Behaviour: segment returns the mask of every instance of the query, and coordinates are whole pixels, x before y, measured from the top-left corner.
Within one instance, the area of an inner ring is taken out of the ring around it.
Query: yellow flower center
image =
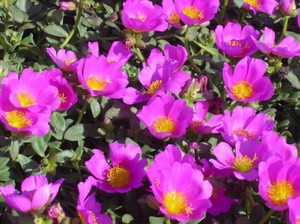
[[[143,13],[139,12],[132,18],[142,21],[143,23],[147,18]]]
[[[292,197],[292,199],[295,195],[295,191],[293,185],[285,180],[284,181],[280,181],[270,185],[268,188],[267,193],[268,197],[272,202],[274,204],[278,206],[285,206],[287,203],[288,197]]]
[[[233,164],[233,168],[238,171],[243,172],[247,172],[253,168],[253,162],[257,159],[256,156],[252,159],[251,159],[246,155],[242,156],[241,156],[234,158]]]
[[[192,206],[188,206],[186,196],[179,192],[174,191],[170,191],[164,196],[163,203],[169,213],[173,215],[179,215],[185,213],[188,215],[192,214],[193,209]]]
[[[93,212],[89,210],[88,213],[91,215],[92,219],[92,224],[98,224],[96,217],[96,216]],[[87,220],[85,220],[81,212],[78,212],[78,215],[80,220],[82,224],[89,224]]]
[[[14,127],[18,129],[21,129],[25,127],[26,126],[30,126],[32,123],[32,121],[26,117],[25,113],[21,111],[15,110],[8,112],[5,113],[5,118],[10,126]]]
[[[117,166],[112,167],[109,171],[107,175],[107,179],[106,180],[110,185],[113,188],[123,187],[127,185],[130,179],[130,172],[125,168],[119,165],[115,165]]]
[[[176,13],[175,11],[170,14],[168,19],[171,24],[180,24],[180,19],[178,13]]]
[[[244,0],[245,3],[247,3],[253,7],[257,9],[260,9],[261,7],[261,2],[260,4],[259,0]]]
[[[245,129],[238,129],[234,131],[233,130],[232,135],[237,135],[237,134],[245,136],[248,140],[251,140],[253,138],[254,134],[250,132]]]
[[[240,48],[241,44],[238,40],[231,40],[228,44],[231,46],[239,46]]]
[[[101,91],[105,89],[107,85],[111,83],[109,79],[106,79],[104,80],[98,77],[89,77],[89,78],[85,80],[88,86],[93,90]]]
[[[110,64],[114,64],[115,62],[115,61],[111,59],[107,59],[107,62]]]
[[[173,120],[168,117],[161,117],[157,119],[156,119],[153,124],[152,127],[153,125],[154,130],[158,133],[173,132],[174,130],[174,125],[175,127]]]
[[[70,58],[72,59],[67,59],[65,60],[65,64],[66,66],[70,66],[75,60],[76,62],[76,58]]]
[[[184,8],[182,12],[185,15],[192,19],[199,20],[205,19],[204,18],[204,16],[203,11],[201,11],[196,8],[192,6],[188,6]]]
[[[243,81],[239,81],[241,82],[238,82],[232,86],[232,92],[235,97],[235,98],[245,100],[243,99],[247,99],[252,95],[253,91],[253,88],[251,84],[247,82]]]
[[[152,95],[158,91],[162,86],[162,80],[157,80],[153,82],[152,82],[146,92],[147,94]]]
[[[16,94],[17,97],[19,101],[22,106],[23,107],[27,107],[31,106],[35,104],[35,99],[30,93],[26,92],[20,92]]]
[[[65,103],[67,98],[64,94],[65,93],[59,93],[58,96],[60,99],[61,104]]]

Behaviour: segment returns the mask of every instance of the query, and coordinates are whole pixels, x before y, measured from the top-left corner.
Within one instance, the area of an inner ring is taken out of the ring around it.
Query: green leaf
[[[241,8],[244,2],[244,0],[234,0],[235,5],[239,8]]]
[[[52,116],[51,117],[51,123],[55,129],[59,130],[60,131],[65,131],[66,127],[66,125],[64,117],[58,112],[53,112]]]
[[[14,140],[13,142],[12,140],[9,150],[10,155],[12,159],[12,160],[16,160],[19,154],[19,148],[20,146],[18,140]]]
[[[3,48],[6,52],[10,51],[10,50],[12,46],[8,41],[5,35],[4,34],[0,34],[0,46],[1,44]]]
[[[131,223],[135,220],[134,219],[130,214],[124,214],[122,217],[122,223],[127,224]]]
[[[45,156],[45,152],[48,146],[43,137],[39,136],[36,136],[32,137],[32,139],[31,144],[33,149],[35,153],[39,155],[40,157],[44,157]]]
[[[298,78],[294,73],[290,71],[286,76],[284,76],[291,84],[292,86],[298,89],[300,89],[300,82]]]
[[[7,165],[9,161],[9,158],[5,157],[0,157],[0,180],[2,181],[6,181],[10,180],[10,171],[9,173],[10,167]]]
[[[90,106],[93,118],[94,118],[98,117],[101,111],[100,105],[97,99],[93,98],[91,102],[90,101]]]
[[[13,6],[10,6],[9,9],[9,11],[14,21],[16,21],[18,23],[22,23],[26,20],[28,19],[28,15],[22,11],[17,7]]]
[[[84,127],[83,124],[77,124],[73,126],[68,129],[65,133],[64,137],[66,140],[73,141],[77,141],[83,139],[84,139],[84,134],[83,136],[84,131]]]
[[[78,146],[75,151],[75,152],[71,160],[74,161],[78,161],[80,160],[83,153],[83,151],[84,141],[80,140],[82,141],[78,141]]]
[[[149,224],[164,224],[165,218],[163,217],[156,217],[150,216],[149,219]]]
[[[74,151],[70,150],[64,150],[56,154],[56,162],[59,163],[65,163],[71,160],[71,159],[74,155]]]
[[[57,25],[53,24],[52,24],[50,25],[49,25],[44,28],[44,32],[50,35],[58,37],[67,37],[68,35],[67,31],[65,30],[61,27]]]
[[[38,165],[35,161],[30,158],[24,155],[20,154],[19,153],[17,160],[20,164],[23,169],[26,173],[32,173],[38,166]]]
[[[32,7],[32,3],[31,0],[19,0],[16,2],[16,6],[21,10],[24,12],[28,12],[31,7]]]

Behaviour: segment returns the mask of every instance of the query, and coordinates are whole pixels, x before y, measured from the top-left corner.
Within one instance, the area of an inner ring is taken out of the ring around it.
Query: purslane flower
[[[136,115],[140,120],[149,130],[151,134],[155,137],[159,139],[163,139],[169,137],[177,138],[185,134],[187,128],[191,124],[193,113],[193,109],[187,106],[185,100],[181,99],[175,99],[172,95],[167,94],[155,97],[153,100],[149,101],[147,105],[143,107],[141,111]]]
[[[121,17],[123,25],[127,28],[133,30],[137,32],[142,32],[159,31],[164,32],[168,27],[168,23],[167,23],[165,14],[163,12],[162,7],[158,5],[153,5],[152,1],[146,0],[127,0],[123,4],[122,17]]]
[[[2,196],[10,207],[18,211],[25,213],[40,213],[44,211],[45,207],[53,201],[57,194],[59,190],[60,186],[64,180],[63,178],[58,180],[54,183],[49,183],[46,177],[42,175],[34,175],[36,176],[31,176],[25,179],[24,180],[21,185],[21,194],[16,191],[16,190],[11,183],[3,187],[0,187],[0,191]]]
[[[224,63],[223,74],[223,79],[225,84],[225,88],[227,93],[231,99],[242,102],[263,101],[270,100],[274,93],[274,87],[270,80],[267,76],[263,76],[266,71],[266,64],[263,60],[259,59],[254,59],[247,56],[237,63],[236,67],[234,69],[233,73],[228,63]]]
[[[263,12],[267,14],[274,14],[275,11],[278,5],[278,2],[275,0],[244,0],[243,6],[248,9],[252,10],[254,13],[255,14],[258,12]]]
[[[163,10],[164,12],[167,16],[167,20],[169,24],[176,28],[180,29],[182,27],[178,12],[176,10],[175,5],[173,0],[163,0],[162,3]]]
[[[300,201],[300,197],[296,197],[298,198],[292,198],[288,200],[289,217],[289,220],[291,224],[299,224],[300,220],[300,212],[299,207]]]
[[[279,8],[281,12],[288,15],[292,14],[295,9],[296,11],[296,5],[295,0],[280,0],[279,3]]]
[[[259,31],[255,30],[251,25],[245,25],[242,29],[242,26],[238,23],[234,23],[228,22],[225,27],[218,25],[215,30],[216,38],[216,44],[218,48],[225,52],[228,56],[237,57],[249,56],[256,52],[257,48],[253,41],[251,37],[258,39],[260,35]]]
[[[90,160],[85,163],[85,164],[88,169],[97,179],[96,187],[109,193],[115,193],[113,192],[124,193],[129,191],[133,188],[139,188],[142,184],[142,179],[144,176],[144,168],[147,164],[147,159],[141,159],[142,152],[140,148],[133,144],[121,144],[116,142],[109,145],[110,151],[110,156],[111,164],[108,164],[102,151],[95,149],[93,150],[94,154]]]

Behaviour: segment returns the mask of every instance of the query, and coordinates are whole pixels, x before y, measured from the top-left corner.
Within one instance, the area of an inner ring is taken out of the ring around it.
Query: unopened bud
[[[133,37],[128,37],[127,39],[126,37],[125,44],[127,48],[130,48],[135,45],[136,41],[137,40]]]
[[[53,205],[51,205],[53,206],[49,209],[48,214],[49,217],[54,220],[55,223],[61,223],[63,219],[65,219],[66,216],[65,213],[62,208],[60,204],[58,203]]]
[[[76,3],[73,2],[63,1],[59,4],[61,10],[66,11],[72,11],[76,10],[77,6],[76,7]]]

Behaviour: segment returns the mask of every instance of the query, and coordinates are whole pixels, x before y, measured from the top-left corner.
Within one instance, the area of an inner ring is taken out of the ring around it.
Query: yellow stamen
[[[245,100],[243,99],[248,99],[252,94],[253,92],[253,88],[251,84],[245,81],[242,81],[238,82],[232,86],[232,92],[235,97],[235,98]]]
[[[69,58],[71,59],[67,59],[65,60],[65,64],[68,68],[75,60],[76,62],[76,58]]]
[[[139,12],[132,18],[134,18],[143,22],[147,19],[146,15],[142,14],[144,13]]]
[[[162,80],[157,80],[153,82],[152,82],[146,92],[147,94],[152,95],[158,91],[162,86]]]
[[[35,104],[35,99],[30,93],[26,92],[20,92],[16,94],[17,97],[19,101],[22,106],[23,107],[27,107],[31,106]]]
[[[252,159],[251,159],[246,155],[242,156],[241,156],[234,158],[233,163],[233,168],[238,171],[243,172],[247,172],[253,168],[253,162],[257,159],[256,156]]]
[[[158,133],[172,132],[174,131],[174,127],[175,125],[173,121],[173,120],[168,117],[160,117],[154,121],[152,125],[155,131]]]
[[[191,205],[189,207],[187,204],[187,200],[185,195],[179,192],[173,191],[169,191],[164,197],[163,201],[164,205],[169,213],[173,215],[177,215],[184,214],[184,213],[188,215],[192,214],[193,209]]]
[[[29,118],[27,118],[24,112],[16,110],[12,110],[14,111],[6,112],[5,114],[5,118],[10,126],[17,128],[17,129],[21,129],[25,127],[25,126],[29,126],[33,123],[32,122]]]
[[[117,165],[113,167],[109,170],[109,171],[107,175],[107,179],[106,180],[112,188],[124,187],[125,186],[129,183],[130,177],[130,173],[127,169],[122,166],[118,165]]]
[[[180,24],[180,19],[178,13],[177,14],[174,10],[169,16],[168,19],[171,24]]]
[[[115,62],[115,61],[111,59],[107,59],[107,62],[110,64],[114,64]]]
[[[65,93],[59,93],[58,96],[60,99],[61,104],[65,103],[67,98],[64,94]]]
[[[199,20],[197,21],[204,19],[204,16],[203,11],[201,11],[196,8],[192,6],[187,6],[187,7],[183,9],[182,13],[192,19]]]
[[[244,0],[245,3],[247,3],[253,7],[257,9],[260,9],[261,7],[261,2],[260,4],[259,0]]]
[[[104,80],[98,77],[89,77],[89,78],[85,80],[88,86],[93,90],[101,91],[105,89],[107,85],[111,83],[109,79],[106,79]]]
[[[231,40],[228,44],[231,46],[239,46],[240,48],[241,44],[238,40]]]
[[[88,211],[87,212],[91,215],[92,219],[92,224],[98,224],[95,213],[94,213],[90,210]],[[82,224],[91,224],[87,222],[89,221],[87,220],[85,220],[83,214],[80,212],[78,212],[78,215],[80,220]]]
[[[272,202],[274,204],[278,206],[285,206],[287,203],[288,197],[295,197],[295,193],[294,186],[290,183],[288,181],[284,180],[285,181],[279,181],[269,186],[267,192],[268,197]]]
[[[248,140],[251,140],[254,136],[254,134],[250,132],[245,129],[238,129],[232,132],[232,137],[233,135],[237,135],[237,134],[245,136]]]

